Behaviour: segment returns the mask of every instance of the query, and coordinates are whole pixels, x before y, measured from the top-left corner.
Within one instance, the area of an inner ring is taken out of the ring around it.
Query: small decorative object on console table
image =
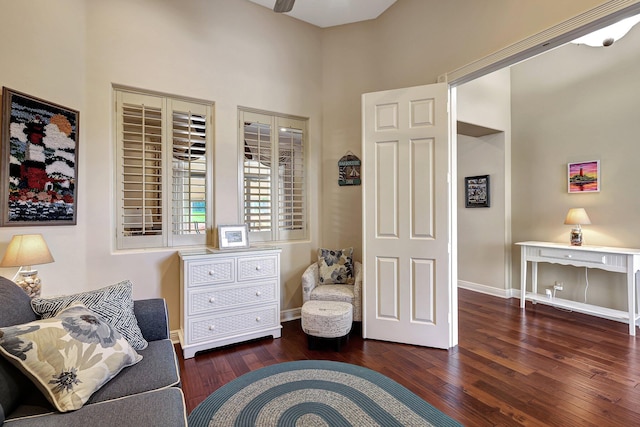
[[[583,243],[583,238],[582,234],[581,225],[586,225],[591,224],[590,218],[588,216],[584,208],[571,208],[568,212],[564,224],[567,225],[573,225],[577,226],[571,229],[570,236],[570,241],[571,245],[576,246],[581,246]]]
[[[26,235],[14,235],[8,246],[4,256],[0,263],[0,267],[20,267],[13,279],[32,298],[41,296],[41,280],[37,275],[38,271],[34,269],[30,266],[55,262],[44,239],[41,234],[28,234]],[[20,275],[20,279],[16,281],[17,276]]]
[[[636,336],[636,323],[640,317],[637,310],[637,293],[636,274],[640,269],[640,249],[594,246],[574,246],[566,244],[546,242],[528,241],[516,243],[521,249],[521,289],[520,287],[521,308],[525,308],[525,300],[546,304],[583,313],[628,323],[630,335]],[[626,274],[628,312],[560,298],[550,298],[537,292],[537,281],[538,263],[549,263],[579,267],[592,268]],[[527,262],[531,262],[531,292],[526,292]]]
[[[281,338],[280,311],[280,249],[271,247],[229,250],[204,249],[197,251],[180,251],[181,303],[181,321],[179,338],[185,360],[194,357],[196,352],[262,337],[269,336]]]

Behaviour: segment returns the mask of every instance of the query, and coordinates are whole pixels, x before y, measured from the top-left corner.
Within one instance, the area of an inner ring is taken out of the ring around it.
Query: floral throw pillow
[[[142,358],[112,326],[79,302],[62,311],[55,317],[0,329],[0,353],[31,379],[53,405],[61,412],[65,412],[81,408],[91,395],[120,372],[123,368],[139,362]]]
[[[319,281],[322,285],[330,284],[354,284],[354,273],[352,256],[353,252],[353,248],[349,248],[336,250],[319,248],[318,253]]]

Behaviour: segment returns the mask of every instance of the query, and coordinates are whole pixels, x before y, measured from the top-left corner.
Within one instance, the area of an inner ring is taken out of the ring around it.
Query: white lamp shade
[[[591,224],[590,218],[588,216],[584,208],[571,208],[568,212],[564,224],[569,225],[580,225]]]
[[[15,235],[10,242],[3,258],[0,262],[0,267],[17,267],[43,264],[55,262],[44,239],[41,234],[29,234],[27,235]]]

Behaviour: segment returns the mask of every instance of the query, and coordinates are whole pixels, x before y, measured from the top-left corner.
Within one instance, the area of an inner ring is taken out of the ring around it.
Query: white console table
[[[547,304],[588,314],[625,322],[629,324],[629,335],[636,335],[636,323],[639,317],[637,301],[638,289],[635,277],[636,273],[640,268],[640,249],[594,246],[573,246],[566,244],[531,241],[515,243],[521,247],[521,285],[520,306],[524,309],[526,300]],[[627,312],[559,298],[552,298],[537,293],[537,270],[539,262],[559,264],[579,267],[596,268],[608,271],[626,274],[627,282],[628,311]],[[531,262],[532,268],[531,272],[532,284],[531,292],[526,292],[527,270],[527,262]]]

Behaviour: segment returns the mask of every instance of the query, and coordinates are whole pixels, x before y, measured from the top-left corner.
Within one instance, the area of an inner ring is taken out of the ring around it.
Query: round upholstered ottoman
[[[307,334],[309,349],[314,349],[323,341],[333,341],[338,352],[343,344],[348,340],[348,336],[352,326],[353,307],[351,303],[312,300],[304,303],[301,311],[302,327],[303,331]]]

